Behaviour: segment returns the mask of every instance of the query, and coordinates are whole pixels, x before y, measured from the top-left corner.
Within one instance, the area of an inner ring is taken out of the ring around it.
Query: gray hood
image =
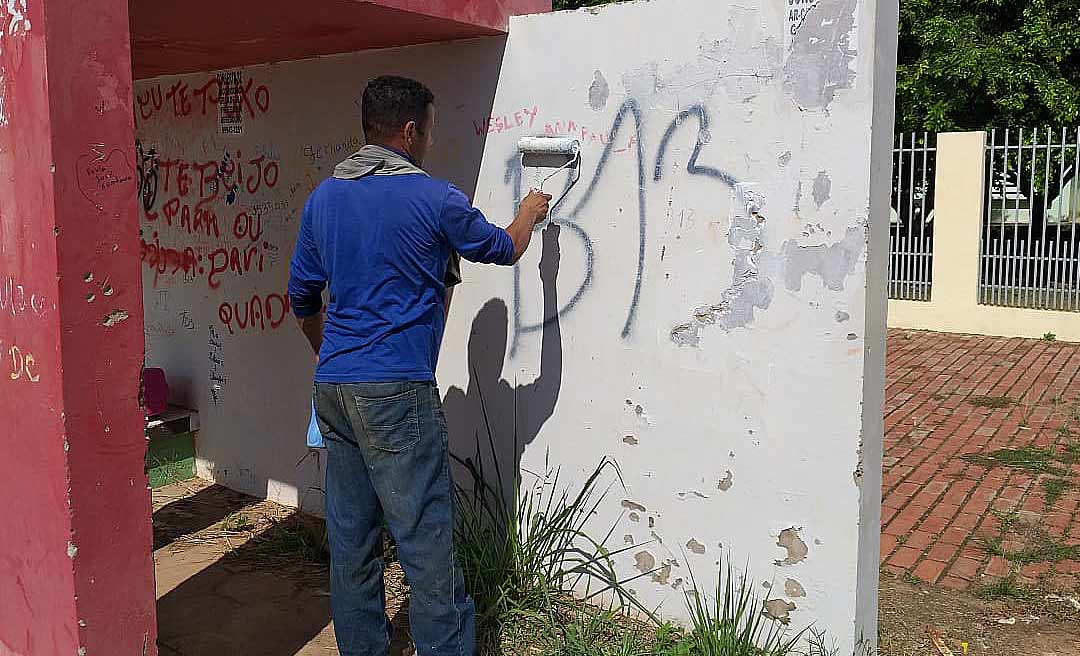
[[[395,175],[416,174],[427,175],[426,172],[401,155],[389,149],[380,146],[368,144],[364,146],[335,167],[333,177],[338,179],[349,180],[355,180],[371,175]]]

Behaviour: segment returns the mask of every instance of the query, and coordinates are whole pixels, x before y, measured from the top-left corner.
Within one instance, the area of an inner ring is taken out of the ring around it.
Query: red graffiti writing
[[[219,318],[230,334],[234,334],[238,331],[258,331],[275,330],[284,322],[290,311],[289,295],[274,293],[263,297],[257,294],[253,295],[250,299],[238,302],[227,302],[220,304],[218,312]]]
[[[221,101],[221,84],[217,75],[209,77],[203,85],[192,88],[183,79],[164,87],[160,83],[148,85],[136,95],[136,115],[143,121],[148,121],[156,115],[163,112],[177,118],[193,116],[207,116]],[[255,86],[253,79],[249,78],[246,83],[238,87],[241,109],[252,118],[266,113],[270,110],[271,96],[269,88],[263,84]]]
[[[221,284],[219,276],[224,273],[232,273],[236,275],[243,275],[252,271],[253,267],[260,273],[264,271],[264,252],[261,252],[258,245],[254,245],[244,248],[233,247],[227,248],[219,248],[210,253],[208,257],[210,265],[207,277],[207,283],[211,289],[218,289]],[[269,250],[269,243],[263,242],[261,251]]]
[[[240,240],[247,239],[252,242],[257,242],[260,238],[262,234],[262,221],[261,214],[257,212],[253,216],[245,212],[240,212],[235,218],[233,226],[233,236]]]
[[[190,235],[195,234],[216,238],[220,237],[221,233],[216,213],[212,208],[196,205],[194,212],[188,203],[182,203],[179,197],[174,197],[164,204],[160,213],[156,211],[147,212],[146,217],[149,222],[155,222],[160,218],[169,226],[175,226]]]
[[[511,114],[507,114],[499,116],[490,116],[480,120],[473,120],[474,128],[478,137],[488,134],[497,134],[523,127],[533,127],[538,113],[538,107],[534,106],[530,108],[524,108]]]
[[[141,259],[147,268],[155,272],[154,285],[158,286],[159,276],[181,274],[190,282],[202,277],[210,289],[215,290],[221,287],[223,275],[241,276],[256,272],[265,272],[266,254],[270,252],[272,260],[278,248],[266,241],[239,246],[220,246],[208,252],[200,246],[162,246],[158,232],[154,232],[150,240],[140,239]],[[258,219],[253,219],[248,224],[246,212],[241,214],[233,228],[245,238],[250,238],[252,229],[259,234]]]
[[[579,139],[582,144],[595,143],[606,145],[611,139],[611,135],[601,132],[597,132],[586,126],[577,124],[574,120],[560,121],[545,123],[544,132],[550,135],[571,136]],[[623,147],[617,148],[613,152],[617,154],[627,152],[637,144],[637,136],[632,134],[628,137],[627,144]]]
[[[159,183],[162,187],[162,192],[167,195],[171,193],[183,197],[196,194],[199,200],[197,207],[205,207],[218,198],[221,188],[231,191],[242,189],[251,194],[256,194],[264,188],[269,189],[276,187],[280,178],[280,165],[278,161],[262,155],[243,161],[241,152],[237,151],[234,156],[229,153],[220,161],[188,161],[177,159],[161,159],[158,164]],[[148,211],[146,216],[153,221],[156,217],[156,212]]]
[[[159,276],[166,274],[175,274],[182,271],[187,278],[193,278],[196,269],[198,257],[194,249],[190,247],[179,249],[164,247],[160,244],[158,233],[155,232],[150,242],[140,238],[140,258],[150,270],[155,272],[154,283],[156,287]]]

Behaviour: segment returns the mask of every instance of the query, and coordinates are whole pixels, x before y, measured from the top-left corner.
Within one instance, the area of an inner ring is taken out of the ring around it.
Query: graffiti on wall
[[[20,43],[31,30],[31,22],[26,0],[0,0],[0,128],[5,127],[9,121],[9,109],[5,103],[6,93],[6,69],[4,64],[7,53],[15,48],[19,47]]]
[[[23,380],[30,383],[38,383],[40,380],[40,375],[35,372],[35,367],[36,361],[32,353],[23,349],[13,344],[7,347],[6,351],[10,359],[10,368],[8,374],[7,379],[11,381],[16,381]],[[5,345],[0,339],[0,350]]]
[[[637,232],[636,270],[619,334],[624,340],[630,336],[634,327],[640,303],[645,272],[649,218],[649,183],[661,183],[669,172],[667,165],[672,140],[685,126],[696,127],[694,146],[685,166],[685,174],[699,176],[715,181],[732,192],[739,189],[738,179],[726,171],[699,162],[711,138],[708,113],[704,105],[694,105],[678,114],[666,128],[653,156],[649,158],[644,143],[642,111],[637,101],[628,98],[620,107],[604,137],[596,137],[604,146],[591,178],[570,189],[568,180],[563,192],[572,192],[551,211],[550,222],[560,226],[581,243],[584,255],[584,277],[569,299],[559,307],[556,314],[536,323],[526,323],[522,318],[521,272],[518,266],[514,271],[512,307],[513,325],[510,354],[515,355],[522,336],[542,329],[545,323],[570,314],[590,289],[594,275],[595,253],[593,240],[585,223],[591,218],[594,222],[600,218],[593,204],[598,188],[617,179],[609,172],[612,157],[624,152],[633,153],[636,165],[636,220],[633,225]],[[525,192],[520,156],[515,153],[506,163],[504,183],[511,186],[515,206]],[[548,123],[546,129],[555,134],[562,134],[561,130],[574,129],[573,136],[589,140],[593,133],[571,121]]]
[[[266,84],[255,84],[255,80],[250,77],[245,81],[239,80],[233,85],[234,78],[210,75],[201,86],[192,87],[185,80],[177,80],[174,84],[156,83],[148,85],[136,95],[136,116],[141,124],[152,120],[159,116],[166,116],[172,119],[185,119],[191,117],[205,118],[209,116],[219,120],[224,89],[225,112],[231,118],[247,116],[252,119],[267,114],[271,104],[271,92]]]

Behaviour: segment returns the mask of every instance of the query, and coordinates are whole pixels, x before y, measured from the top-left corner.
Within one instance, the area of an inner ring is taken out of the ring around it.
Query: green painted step
[[[146,468],[151,488],[157,489],[173,483],[190,479],[195,477],[195,457],[194,432],[187,432],[170,436],[156,437],[148,442],[146,458]]]

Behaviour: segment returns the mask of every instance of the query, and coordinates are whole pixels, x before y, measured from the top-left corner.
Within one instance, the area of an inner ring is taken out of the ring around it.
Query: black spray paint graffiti
[[[209,378],[212,403],[216,406],[222,402],[224,388],[227,384],[227,379],[223,354],[223,345],[221,337],[212,325],[208,328],[209,334],[208,347],[209,351],[208,356],[210,364],[209,369]]]
[[[515,265],[513,280],[513,311],[514,331],[510,352],[512,358],[516,353],[521,335],[540,330],[548,323],[564,316],[574,309],[589,288],[593,279],[595,258],[592,239],[578,221],[587,209],[615,151],[616,140],[628,116],[634,119],[634,145],[637,169],[638,241],[637,266],[634,286],[626,318],[620,334],[623,339],[629,337],[636,319],[644,278],[648,221],[647,208],[647,189],[643,119],[642,113],[636,101],[628,98],[620,108],[608,133],[608,138],[592,178],[571,210],[564,215],[557,206],[551,208],[550,221],[567,229],[582,241],[585,253],[585,274],[582,282],[569,301],[553,316],[542,322],[524,325],[521,317],[522,303],[520,268]],[[658,148],[653,174],[653,182],[661,182],[664,172],[663,163],[671,141],[677,131],[689,118],[697,117],[699,125],[695,146],[688,161],[686,172],[693,176],[704,176],[716,180],[733,189],[737,189],[738,183],[734,176],[717,168],[699,165],[698,161],[703,149],[710,141],[708,114],[703,106],[695,105],[677,115],[665,131]],[[523,197],[521,157],[516,154],[507,161],[504,183],[512,186],[515,206]]]
[[[135,141],[137,164],[136,168],[138,177],[138,195],[146,212],[150,212],[156,201],[158,186],[158,165],[159,157],[155,149],[144,150],[140,140]]]

